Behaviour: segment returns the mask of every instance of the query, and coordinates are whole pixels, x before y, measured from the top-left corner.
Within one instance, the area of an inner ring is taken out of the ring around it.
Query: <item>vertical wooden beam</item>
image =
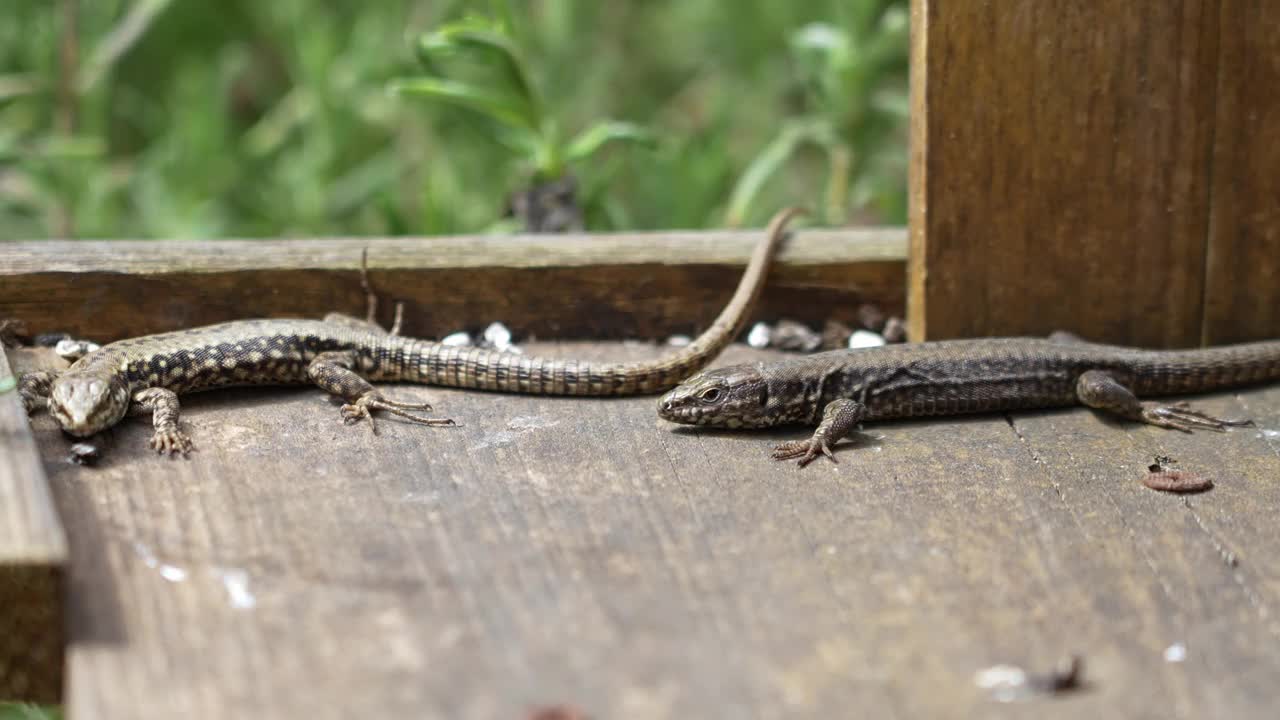
[[[1007,0],[983,3],[954,0],[913,0],[913,127],[912,131],[910,327],[913,340],[1000,334],[1041,334],[1064,328],[1094,339],[1152,346],[1189,345],[1199,343],[1204,285],[1218,33],[1218,0],[1137,3],[1126,0]]]
[[[1218,86],[1205,319],[1202,339],[1209,344],[1235,342],[1280,336],[1280,144],[1276,140],[1280,115],[1280,3],[1239,0],[1221,0],[1221,72]]]
[[[56,703],[61,697],[64,650],[62,579],[67,556],[66,540],[49,493],[46,477],[15,389],[16,384],[4,352],[0,348],[0,699]]]

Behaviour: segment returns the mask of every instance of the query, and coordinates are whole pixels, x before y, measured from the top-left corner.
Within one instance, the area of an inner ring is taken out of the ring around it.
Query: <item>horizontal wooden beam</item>
[[[61,694],[64,648],[62,576],[67,557],[67,542],[50,494],[47,479],[16,390],[16,382],[4,352],[0,348],[0,700],[57,702]]]
[[[158,241],[43,241],[0,244],[0,316],[21,318],[33,333],[64,331],[89,339],[106,340],[248,317],[310,317],[333,311],[362,314],[364,303],[358,270],[362,251],[367,248],[371,278],[383,301],[383,320],[389,319],[391,299],[406,302],[405,332],[427,338],[500,321],[522,336],[565,338],[655,338],[704,328],[728,299],[760,233],[716,231],[566,236],[498,236],[284,240]],[[902,228],[854,230],[806,230],[795,232],[780,254],[759,314],[763,318],[785,317],[816,323],[829,318],[852,322],[861,303],[874,302],[891,314],[901,314],[905,299],[906,230]]]

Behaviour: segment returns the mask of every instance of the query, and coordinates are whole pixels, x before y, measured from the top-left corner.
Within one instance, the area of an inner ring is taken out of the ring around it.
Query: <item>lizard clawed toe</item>
[[[446,418],[424,418],[406,411],[411,409],[420,410],[429,410],[431,406],[427,404],[412,404],[389,401],[377,395],[364,395],[352,403],[343,405],[340,410],[345,423],[352,424],[366,418],[369,422],[372,432],[377,433],[375,420],[371,411],[379,410],[418,424],[439,427],[452,427],[457,425],[454,420]]]
[[[1193,409],[1185,402],[1166,404],[1151,402],[1142,403],[1141,418],[1144,423],[1189,433],[1197,429],[1209,429],[1224,433],[1227,427],[1249,425],[1252,421],[1219,418]]]
[[[772,453],[772,458],[779,461],[799,458],[797,464],[802,468],[820,455],[824,455],[834,463],[838,462],[825,439],[815,437],[807,440],[797,440],[779,444]]]
[[[178,430],[157,430],[153,435],[150,441],[150,445],[157,453],[173,455],[180,454],[185,456],[194,450],[194,443],[188,435]]]
[[[380,409],[391,409],[425,411],[430,411],[434,408],[428,403],[407,403],[389,400],[381,397],[377,400],[380,404]]]
[[[360,421],[362,419],[367,419],[371,430],[376,436],[377,432],[376,427],[376,422],[368,407],[368,403],[364,402],[365,398],[362,398],[355,403],[341,405],[340,411],[344,424],[350,425]]]

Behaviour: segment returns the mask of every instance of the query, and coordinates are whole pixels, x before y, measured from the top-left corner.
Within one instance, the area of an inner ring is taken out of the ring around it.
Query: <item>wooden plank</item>
[[[1276,456],[1252,430],[1190,435],[1116,425],[1085,410],[877,424],[870,438],[804,470],[766,459],[773,443],[805,433],[707,432],[660,423],[650,398],[599,400],[531,397],[404,386],[387,388],[391,397],[429,400],[464,426],[446,431],[383,421],[379,436],[343,424],[318,390],[232,391],[190,397],[184,416],[201,450],[186,462],[156,457],[147,450],[148,423],[130,420],[113,433],[102,465],[88,470],[60,462],[67,445],[44,416],[35,429],[72,542],[73,634],[68,709],[73,717],[519,717],[535,706],[566,702],[598,718],[843,717],[855,706],[867,717],[1156,717],[1271,717],[1274,693],[1266,679],[1280,672],[1272,623],[1280,534],[1274,527]],[[1087,689],[1052,700],[1000,707],[974,686],[973,673],[998,662],[1045,668],[1067,651],[1084,655]],[[1139,488],[1134,473],[1148,453],[1171,453],[1190,469],[1211,462],[1220,487],[1188,502]],[[574,345],[527,348],[594,358],[642,359],[660,351],[647,345]],[[1237,398],[1265,423],[1280,424],[1280,392],[1264,390],[1209,399],[1214,411]],[[1238,553],[1242,585],[1223,564],[1215,540]],[[775,357],[734,346],[721,363]],[[1185,642],[1186,663],[1165,662],[1164,651]]]
[[[1187,346],[1199,343],[1201,322],[1218,44],[1218,0],[1191,0],[1175,3],[1009,1],[989,3],[913,0],[913,99],[912,128],[910,328],[913,339],[1046,333],[1065,328],[1092,339],[1144,346]]]
[[[0,243],[0,317],[21,317],[33,332],[66,331],[89,339],[107,340],[249,317],[316,317],[335,310],[363,313],[364,301],[357,272],[362,249],[368,247],[372,278],[382,296],[406,301],[406,333],[429,338],[502,320],[521,337],[594,338],[656,338],[703,329],[718,313],[736,285],[758,235],[758,231],[613,235],[268,241],[156,242],[142,241]],[[820,325],[827,318],[853,322],[861,302],[878,302],[887,313],[902,315],[904,300],[905,230],[798,231],[783,249],[758,315],[771,320],[783,316]],[[146,298],[147,312],[138,312],[139,301]]]
[[[64,648],[62,589],[61,579],[67,552],[66,538],[55,511],[45,476],[4,350],[0,348],[0,699],[55,703],[61,695]]]
[[[1236,342],[1280,336],[1280,202],[1280,149],[1270,138],[1280,121],[1280,100],[1273,91],[1280,83],[1280,5],[1239,0],[1221,0],[1222,37],[1213,168],[1213,184],[1203,339],[1208,344]]]
[[[1098,539],[1112,537],[1131,546],[1122,561],[1130,567],[1107,592],[1132,594],[1139,582],[1146,604],[1140,616],[1119,617],[1108,601],[1098,605],[1100,620],[1155,630],[1135,639],[1139,675],[1145,679],[1144,689],[1165,696],[1166,717],[1263,717],[1260,699],[1272,695],[1280,659],[1280,626],[1271,613],[1280,601],[1280,562],[1273,553],[1280,544],[1280,531],[1266,518],[1280,500],[1280,485],[1274,482],[1279,464],[1270,429],[1280,425],[1280,391],[1264,388],[1239,397],[1223,394],[1190,398],[1201,409],[1228,417],[1254,417],[1261,427],[1236,429],[1225,435],[1210,432],[1191,435],[1117,423],[1080,413],[1016,416],[1012,423],[1088,541],[1076,549],[1083,556],[1098,551]],[[1216,484],[1210,493],[1182,497],[1150,491],[1139,480],[1160,455],[1177,460],[1176,468],[1210,477]],[[1185,661],[1170,662],[1168,652],[1184,652]],[[1257,414],[1249,413],[1239,398],[1249,398]]]

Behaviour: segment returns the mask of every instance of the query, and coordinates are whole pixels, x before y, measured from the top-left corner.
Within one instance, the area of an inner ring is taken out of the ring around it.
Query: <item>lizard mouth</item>
[[[702,414],[698,412],[698,408],[678,405],[671,400],[664,398],[659,402],[658,409],[658,414],[661,419],[680,424],[698,424],[701,418]]]

